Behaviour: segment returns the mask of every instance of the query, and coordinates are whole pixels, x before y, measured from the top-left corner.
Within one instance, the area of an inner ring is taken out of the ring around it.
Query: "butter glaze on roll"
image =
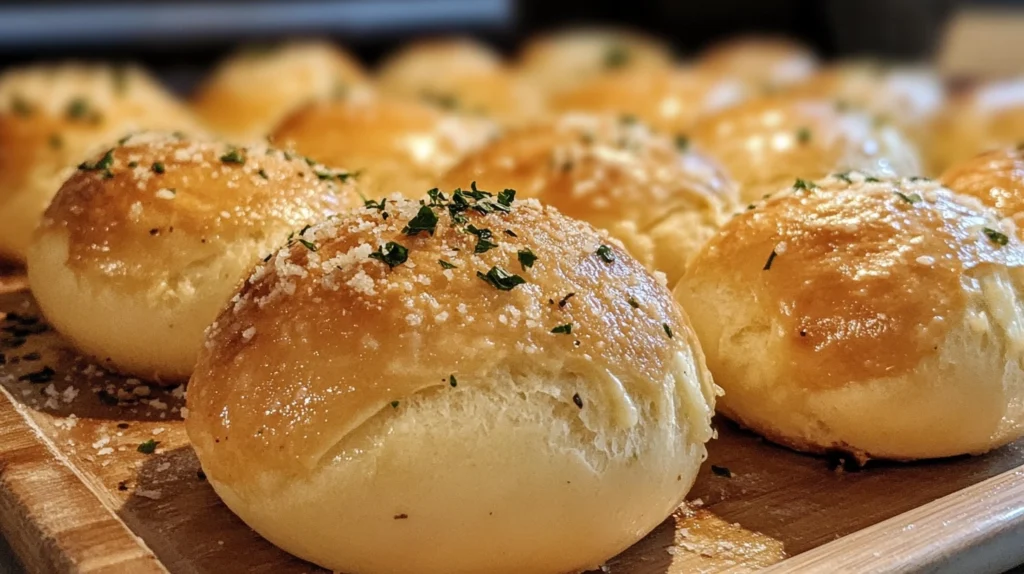
[[[1024,150],[1020,147],[1013,147],[986,152],[968,160],[953,165],[941,177],[942,184],[959,193],[976,198],[1001,216],[1014,219],[1019,236],[1024,230]]]
[[[796,178],[815,179],[833,173],[855,170],[878,176],[904,175],[919,176],[921,168],[916,148],[898,129],[887,124],[879,124],[872,116],[851,110],[842,110],[832,102],[783,97],[753,100],[707,117],[698,122],[692,133],[692,140],[703,150],[720,162],[738,185],[742,199],[750,202],[789,186]]]
[[[91,356],[110,369],[145,378],[171,382],[188,378],[206,328],[256,261],[284,242],[289,233],[360,202],[350,184],[320,178],[331,173],[328,169],[262,146],[237,148],[220,143],[159,134],[141,134],[89,160],[62,186],[37,230],[28,261],[31,290],[48,320],[83,353]]]
[[[407,571],[412,556],[419,573],[563,573],[595,568],[651,531],[682,501],[706,452],[715,390],[684,314],[666,289],[612,241],[589,226],[530,200],[461,195],[422,203],[396,197],[312,227],[266,263],[259,266],[212,327],[189,388],[186,427],[209,481],[229,507],[260,534],[289,552],[330,569],[358,574]],[[496,247],[482,250],[483,229]]]
[[[934,173],[939,173],[957,163],[989,150],[1018,145],[1024,142],[1024,77],[980,84],[973,89],[952,98],[932,124],[928,148],[930,166]]]
[[[791,189],[732,219],[703,249],[674,293],[690,314],[717,383],[726,391],[718,411],[775,441],[807,452],[846,451],[862,461],[871,458],[906,460],[982,453],[1014,441],[1024,433],[1024,306],[1024,249],[1008,220],[1001,220],[974,199],[953,193],[932,180],[890,179],[871,183],[858,173],[818,181],[812,189]]]
[[[76,165],[92,153],[107,148],[125,134],[142,129],[156,129],[198,131],[198,124],[185,106],[167,92],[146,72],[134,66],[110,66],[67,63],[66,64],[12,68],[0,75],[0,257],[20,262],[24,261],[33,230],[63,181],[73,172]]]
[[[309,105],[286,119],[275,131],[271,139],[279,146],[295,150],[325,164],[359,173],[362,191],[373,196],[383,197],[395,192],[414,190],[417,194],[437,186],[441,175],[470,151],[478,148],[497,135],[497,127],[490,121],[480,118],[461,117],[420,102],[368,95],[354,95]]]
[[[811,76],[818,66],[817,56],[807,47],[784,38],[752,36],[735,38],[712,46],[699,55],[694,63],[697,70],[716,76],[736,79],[745,83],[753,93],[768,93],[797,83]]]
[[[716,230],[736,199],[735,188],[717,164],[685,143],[654,133],[633,119],[572,114],[553,122],[511,132],[463,160],[444,177],[447,187],[467,186],[475,180],[484,190],[510,184],[525,197],[533,197],[571,217],[579,218],[607,231],[624,243],[632,254],[650,269],[665,272],[671,286],[682,273],[688,260]]]
[[[262,139],[287,115],[309,102],[346,93],[354,89],[365,89],[368,79],[360,64],[351,56],[330,43],[318,41],[307,41],[262,48],[256,47],[244,48],[221,63],[199,88],[194,105],[197,112],[210,128],[229,139],[240,142]]]
[[[521,74],[548,94],[555,94],[612,71],[627,69],[642,70],[667,70],[671,68],[673,58],[669,47],[655,38],[627,30],[610,28],[584,28],[563,30],[535,37],[525,45],[519,57],[518,68]]]

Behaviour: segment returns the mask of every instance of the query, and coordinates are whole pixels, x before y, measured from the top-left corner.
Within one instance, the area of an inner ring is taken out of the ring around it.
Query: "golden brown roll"
[[[945,90],[941,80],[935,72],[922,68],[885,66],[873,61],[850,61],[822,69],[804,81],[787,90],[787,95],[832,100],[841,106],[849,106],[863,110],[884,121],[893,123],[920,145],[927,143],[929,126],[945,101]]]
[[[523,75],[547,94],[554,94],[611,71],[626,69],[643,69],[666,70],[671,67],[673,58],[669,47],[657,39],[632,31],[610,28],[583,28],[564,30],[538,36],[526,43],[519,57],[518,68]]]
[[[573,114],[551,123],[511,132],[467,158],[446,174],[443,185],[469,187],[474,180],[480,189],[500,191],[502,184],[514,187],[525,197],[534,197],[566,214],[603,228],[625,243],[632,254],[650,269],[665,272],[671,286],[682,273],[688,260],[716,230],[736,198],[734,186],[714,162],[688,147],[681,151],[673,139],[652,133],[646,126],[632,119],[591,116]]]
[[[76,165],[93,152],[104,149],[129,132],[144,129],[156,129],[196,131],[198,125],[185,106],[162,88],[148,73],[134,66],[109,66],[68,63],[8,69],[0,77],[0,259],[24,261],[32,232],[49,202]]]
[[[1017,145],[1024,142],[1024,79],[1018,79],[987,83],[954,97],[933,122],[929,140],[932,144],[927,146],[929,166],[933,173],[940,173],[954,164],[988,150]]]
[[[668,70],[626,69],[603,74],[572,88],[552,96],[550,105],[554,112],[570,112],[628,114],[637,117],[655,129],[670,134],[687,134],[698,118],[739,103],[744,98],[745,90],[739,82],[683,69]]]
[[[470,151],[479,147],[497,134],[494,124],[484,119],[454,115],[419,102],[382,97],[357,97],[353,96],[312,104],[298,111],[283,122],[273,134],[272,141],[281,146],[295,150],[325,164],[360,173],[361,190],[371,195],[382,197],[397,191],[418,194],[437,186],[441,175]]]
[[[862,460],[877,458],[905,460],[982,453],[1008,443],[1024,434],[1024,250],[1009,220],[1002,220],[974,199],[951,192],[934,181],[919,178],[875,179],[852,173],[798,185],[733,218],[706,245],[674,292],[690,314],[716,382],[726,390],[718,411],[775,441],[808,452],[845,451]]]
[[[380,69],[378,81],[381,92],[398,97],[416,99],[449,111],[472,115],[476,114],[492,117],[504,124],[520,124],[537,118],[545,114],[545,101],[539,89],[512,72],[505,65],[498,54],[488,47],[464,38],[430,40],[411,44],[387,59]]]
[[[334,45],[319,41],[307,41],[262,48],[248,47],[224,60],[199,89],[194,102],[194,108],[211,129],[235,141],[242,142],[264,138],[287,115],[310,101],[341,95],[351,91],[365,89],[368,80],[364,71],[357,61]]]
[[[514,199],[511,190],[494,195],[462,191],[411,201],[396,197],[309,229],[255,272],[212,327],[189,388],[186,427],[209,481],[228,506],[260,534],[291,553],[333,570],[362,574],[407,571],[412,556],[418,573],[565,573],[594,568],[643,537],[677,507],[692,484],[710,438],[715,389],[686,318],[667,290],[608,237],[535,201]]]
[[[920,175],[921,169],[916,149],[900,131],[891,125],[877,122],[865,114],[850,110],[840,110],[831,102],[778,97],[754,100],[699,120],[692,133],[692,139],[703,150],[721,163],[738,184],[742,198],[749,202],[789,186],[797,178],[812,179],[838,172],[858,170],[874,175]]]
[[[149,379],[176,381],[189,377],[205,331],[254,263],[285,241],[291,232],[360,202],[345,175],[265,147],[234,147],[219,143],[160,134],[142,134],[84,162],[60,190],[37,229],[27,260],[31,290],[48,320],[81,351],[115,370]]]
[[[994,210],[999,216],[1013,218],[1019,233],[1024,231],[1024,150],[1020,146],[987,152],[952,166],[941,177],[942,184],[960,194],[972,196]]]
[[[754,92],[772,92],[803,80],[811,75],[818,66],[818,59],[810,48],[785,38],[751,36],[735,38],[712,46],[699,55],[695,63],[697,70],[711,75],[736,79],[742,81]]]

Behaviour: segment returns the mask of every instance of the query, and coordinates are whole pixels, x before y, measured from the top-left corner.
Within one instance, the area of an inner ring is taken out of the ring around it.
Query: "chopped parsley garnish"
[[[66,114],[68,118],[76,120],[83,119],[90,115],[90,106],[87,99],[80,97],[76,97],[70,101],[66,109]]]
[[[392,241],[385,244],[385,245],[369,255],[370,258],[381,261],[389,266],[389,268],[393,268],[406,262],[408,258],[408,249],[397,243]]]
[[[524,248],[526,249],[519,250],[517,254],[519,262],[524,270],[532,267],[537,258],[536,254],[534,254],[530,248]]]
[[[922,197],[916,193],[912,193],[908,195],[898,191],[893,192],[901,199],[909,204],[913,204],[922,201]]]
[[[674,338],[674,334],[672,330],[668,324],[667,323],[663,323],[663,328],[666,334],[669,338]]]
[[[458,267],[449,262],[444,260],[438,260],[438,262],[443,269],[454,269]]]
[[[397,409],[400,403],[398,402],[400,401],[394,400],[396,401],[392,401],[390,404],[392,407],[393,408]]]
[[[606,69],[616,69],[621,68],[627,65],[632,57],[627,47],[617,44],[610,45],[604,55],[603,64]]]
[[[515,198],[516,192],[514,189],[506,189],[498,193],[497,199],[498,203],[507,207],[510,207]]]
[[[681,134],[677,134],[674,139],[676,148],[681,152],[684,152],[688,150],[690,146],[690,140],[688,136]]]
[[[804,144],[809,143],[812,137],[811,129],[804,127],[798,130],[796,136],[799,143]]]
[[[872,183],[877,183],[881,181],[878,178],[869,176],[865,178],[865,182]]]
[[[558,307],[560,308],[564,308],[567,304],[569,299],[575,296],[575,292],[570,292],[561,299],[558,303]]]
[[[426,231],[430,236],[434,235],[438,219],[437,215],[431,208],[426,205],[421,205],[417,215],[409,221],[402,231],[405,235],[412,236],[418,235],[421,232]]]
[[[509,291],[519,285],[527,283],[522,277],[508,272],[494,265],[486,274],[478,271],[476,276],[498,289],[504,291]]]
[[[1001,246],[1004,246],[1008,244],[1009,240],[1008,236],[1000,232],[987,227],[983,229],[983,233],[993,242]]]
[[[151,168],[154,173],[159,174],[165,174],[165,166],[161,161],[153,163]]]
[[[574,403],[579,409],[583,409],[583,403],[582,399],[578,393],[574,393],[572,399]]]
[[[383,211],[386,207],[387,198],[383,198],[379,201],[369,200],[364,200],[364,207],[367,209],[374,209],[379,211]]]
[[[486,252],[498,246],[497,244],[490,241],[493,236],[490,229],[479,229],[472,225],[468,225],[465,230],[471,234],[477,236],[478,240],[473,251],[478,254]]]
[[[299,238],[297,241],[310,251],[314,252],[318,252],[318,247],[312,242],[302,238]]]
[[[138,167],[139,163],[136,161],[131,161],[127,164],[129,168],[134,168]]]
[[[151,438],[151,439],[139,444],[137,448],[137,451],[144,454],[152,454],[156,451],[157,446],[161,442],[155,440]]]
[[[601,244],[596,251],[596,253],[600,258],[606,262],[611,263],[615,260],[614,254],[609,246]]]
[[[762,270],[770,270],[773,262],[777,255],[776,251],[773,249],[768,258]]]
[[[424,102],[431,103],[445,110],[458,110],[460,106],[459,99],[453,94],[434,92],[436,91],[423,91],[421,94],[421,98]]]
[[[43,369],[22,375],[17,379],[20,381],[27,382],[35,384],[39,384],[51,382],[56,374],[55,370],[46,365]]]
[[[259,169],[257,173],[262,179],[269,180],[269,177],[265,169]]]
[[[63,139],[60,134],[50,134],[48,141],[49,146],[53,149],[61,149],[63,146]]]
[[[640,305],[636,300],[634,297],[630,296],[628,300],[628,302],[631,307],[635,309],[640,307]]]
[[[95,162],[82,162],[78,167],[79,170],[88,171],[107,171],[113,165],[114,161],[113,155],[114,149],[110,148],[100,159]]]
[[[800,190],[812,190],[818,187],[815,182],[798,178],[793,185],[793,189]]]
[[[619,120],[622,124],[629,125],[635,124],[639,122],[639,120],[637,116],[633,114],[624,114],[619,117]]]
[[[242,151],[237,148],[233,148],[219,158],[222,163],[244,165],[246,157]]]
[[[510,229],[507,229],[503,232],[507,235],[514,238],[518,238],[518,235]]]
[[[732,472],[729,468],[723,466],[711,465],[711,469],[713,474],[717,476],[727,478],[731,478],[734,476]]]
[[[848,171],[834,174],[834,177],[843,181],[848,184],[852,184],[853,182],[849,175],[851,173]]]
[[[454,388],[457,387],[457,380],[454,374],[451,374],[449,378],[449,382],[450,386]]]

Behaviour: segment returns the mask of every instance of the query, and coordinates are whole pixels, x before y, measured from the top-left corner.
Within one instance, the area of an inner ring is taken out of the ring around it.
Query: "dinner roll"
[[[714,162],[688,147],[678,148],[686,143],[655,134],[631,117],[618,119],[573,114],[555,122],[514,131],[468,157],[445,176],[444,185],[468,187],[475,181],[480,189],[501,189],[504,184],[514,187],[525,197],[533,197],[571,216],[605,229],[625,243],[630,252],[649,269],[663,271],[672,285],[684,271],[687,261],[717,229],[736,197],[734,186]]]
[[[625,69],[601,75],[551,97],[551,108],[558,112],[610,113],[634,115],[657,130],[671,134],[687,133],[699,117],[738,104],[746,93],[740,82],[683,69],[670,70]]]
[[[310,101],[329,97],[364,88],[368,80],[359,63],[334,45],[320,41],[303,41],[268,47],[248,47],[231,56],[221,63],[199,89],[193,105],[201,117],[214,131],[236,141],[245,141],[263,138],[288,114]]]
[[[940,173],[954,164],[968,159],[984,151],[1024,143],[1024,78],[982,84],[973,89],[954,97],[938,116],[931,127],[930,143],[927,148],[930,168],[934,173]]]
[[[281,146],[293,149],[325,164],[360,173],[361,190],[371,195],[383,197],[396,191],[418,194],[437,186],[440,176],[468,152],[484,144],[497,133],[494,124],[484,119],[458,116],[418,102],[382,97],[358,97],[352,96],[312,104],[295,113],[282,123],[272,136],[272,141]]]
[[[961,194],[974,197],[995,211],[999,216],[1013,218],[1016,224],[1018,233],[1024,232],[1024,150],[1020,147],[1012,147],[988,152],[954,165],[942,175],[941,180],[945,186]]]
[[[1024,435],[1024,302],[1024,249],[1008,220],[1001,220],[974,199],[955,194],[933,181],[917,178],[880,180],[853,173],[800,184],[733,218],[706,245],[674,292],[690,314],[716,381],[726,390],[718,411],[778,443],[809,452],[844,451],[863,461],[872,458],[904,460],[984,453]]]
[[[68,63],[9,69],[0,74],[0,258],[23,262],[32,232],[53,196],[78,163],[94,152],[112,144],[126,133],[139,129],[196,130],[197,124],[185,106],[162,88],[149,74],[134,66],[114,66]]]
[[[692,133],[692,140],[723,165],[739,186],[741,197],[746,201],[752,201],[792,184],[795,178],[814,179],[832,173],[859,169],[871,175],[920,175],[921,169],[916,149],[900,131],[891,125],[875,121],[868,115],[855,111],[837,108],[832,102],[794,98],[765,98],[748,102],[699,120]]]
[[[81,351],[113,370],[149,379],[176,381],[189,377],[205,330],[254,263],[282,243],[290,232],[358,203],[358,197],[343,175],[280,152],[257,146],[238,148],[219,143],[161,134],[142,134],[84,162],[58,193],[38,228],[27,259],[31,291],[49,321]]]
[[[810,48],[785,38],[752,36],[735,38],[713,45],[700,54],[695,63],[697,69],[708,74],[738,79],[755,92],[771,92],[798,82],[810,76],[818,66],[817,58]]]
[[[667,289],[606,236],[535,201],[514,199],[512,190],[492,195],[468,190],[411,201],[397,196],[309,229],[256,270],[212,326],[189,387],[186,427],[208,480],[228,506],[261,535],[291,553],[332,570],[361,574],[415,571],[421,573],[567,573],[597,567],[647,534],[680,504],[705,456],[715,389],[687,320]]]
[[[657,39],[632,31],[610,28],[581,28],[563,30],[538,36],[527,42],[520,55],[518,66],[521,73],[548,94],[553,94],[610,71],[625,69],[643,69],[666,70],[670,68],[673,58],[669,47]]]
[[[545,103],[541,92],[533,85],[510,71],[492,49],[468,39],[441,39],[413,43],[389,58],[381,67],[378,86],[383,93],[398,97],[417,99],[448,111],[489,116],[505,124],[518,124],[533,120],[544,113]]]
[[[848,106],[866,111],[882,121],[893,123],[919,146],[928,144],[930,125],[941,108],[945,99],[945,90],[941,79],[934,71],[923,68],[900,66],[887,66],[871,61],[850,61],[823,69],[787,91],[788,95],[833,100],[840,107]]]

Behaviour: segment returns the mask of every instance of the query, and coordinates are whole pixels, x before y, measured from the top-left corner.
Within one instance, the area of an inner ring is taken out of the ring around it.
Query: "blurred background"
[[[643,30],[667,41],[680,55],[691,54],[716,41],[745,32],[782,34],[802,40],[826,57],[872,55],[889,60],[912,61],[935,57],[950,73],[1006,74],[1021,69],[1024,50],[1024,2],[1012,0],[722,0],[707,2],[668,0],[629,2],[609,0],[285,0],[73,1],[0,1],[0,62],[8,64],[47,58],[73,57],[136,60],[150,65],[184,91],[200,80],[202,70],[240,42],[269,42],[291,37],[314,35],[338,40],[371,65],[395,46],[418,37],[457,33],[485,40],[508,53],[535,32],[577,24],[610,24]]]

